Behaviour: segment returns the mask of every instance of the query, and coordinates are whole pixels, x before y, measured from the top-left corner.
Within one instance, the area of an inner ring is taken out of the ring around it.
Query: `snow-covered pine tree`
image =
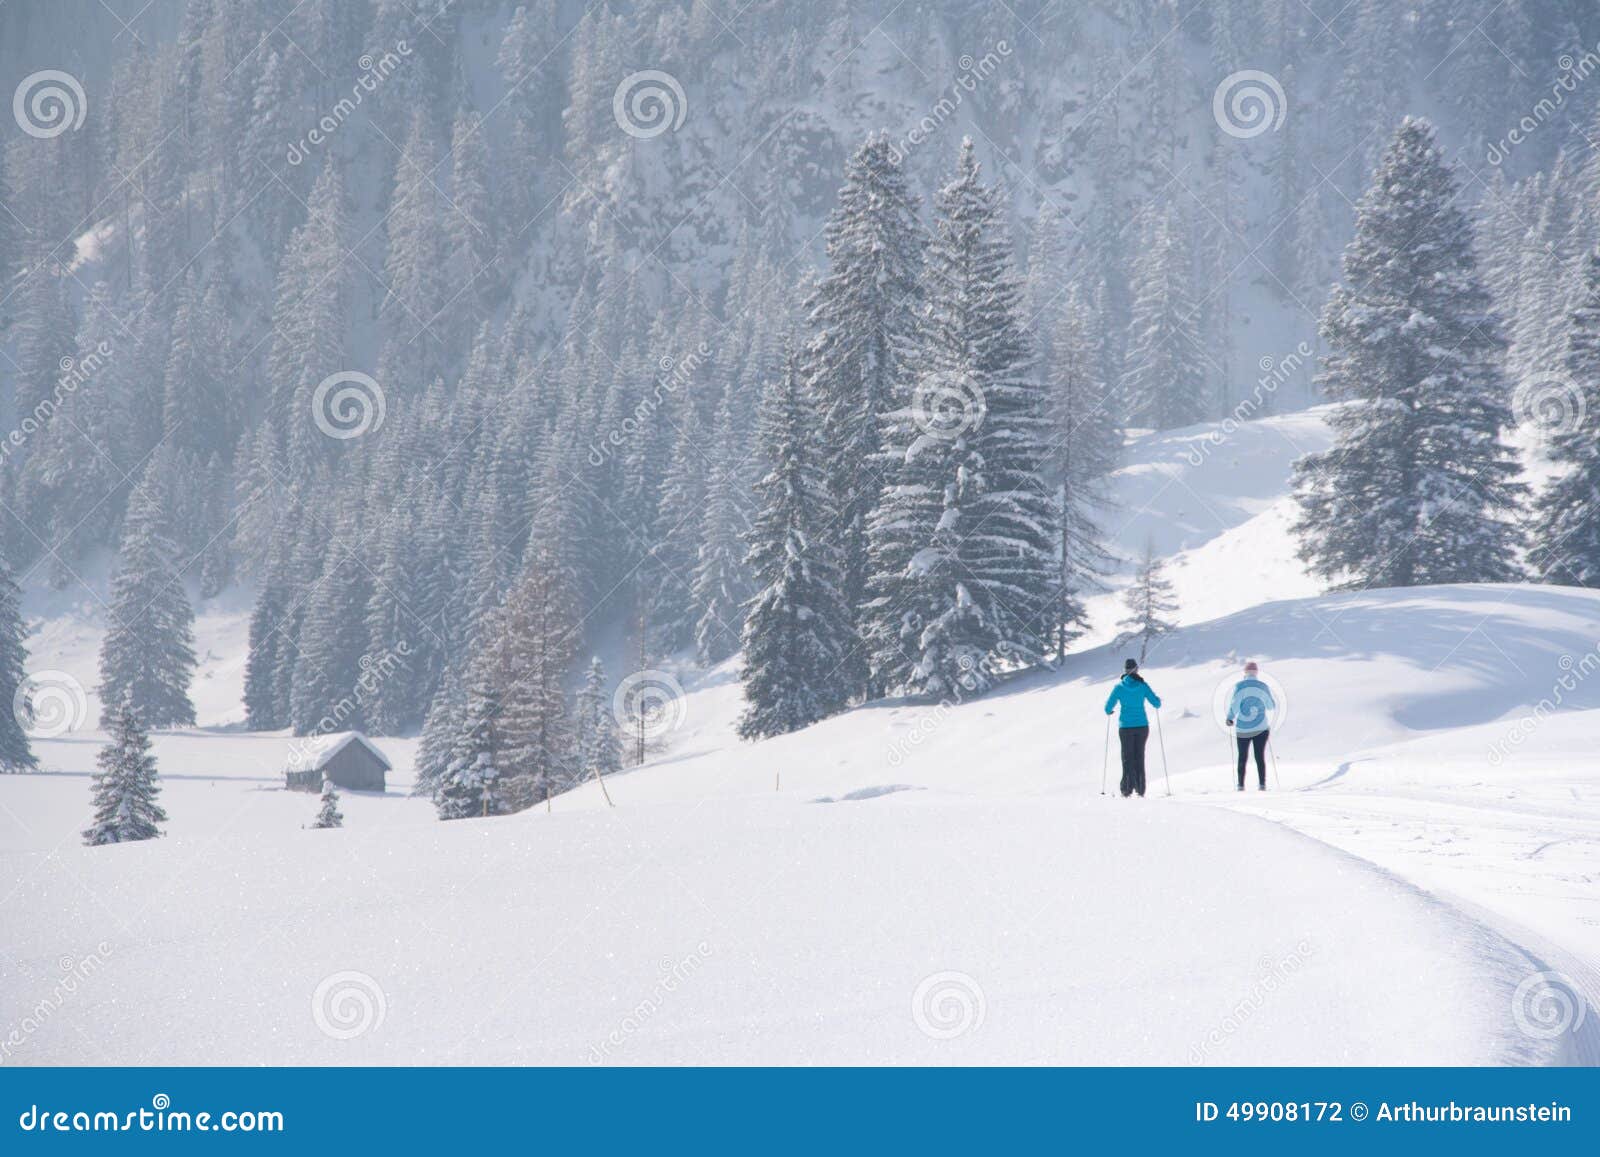
[[[369,641],[364,615],[373,588],[366,569],[345,544],[360,541],[351,524],[341,521],[326,549],[322,572],[303,596],[305,607],[290,693],[290,726],[298,736],[331,730],[324,720],[334,720],[336,730],[364,728],[366,721],[357,692]]]
[[[1385,153],[1373,183],[1360,202],[1354,237],[1343,255],[1344,283],[1333,287],[1320,329],[1329,349],[1319,383],[1331,398],[1345,402],[1329,419],[1336,438],[1331,450],[1303,457],[1294,470],[1302,553],[1314,573],[1344,585],[1391,587],[1436,583],[1506,581],[1517,576],[1518,512],[1527,488],[1517,480],[1518,464],[1501,437],[1512,422],[1501,365],[1505,343],[1476,267],[1469,220],[1457,203],[1458,185],[1428,121],[1406,118]]]
[[[882,457],[888,483],[868,525],[873,564],[867,622],[876,682],[882,688],[940,695],[982,691],[989,683],[988,659],[1027,662],[1044,652],[1055,567],[1056,512],[1044,476],[1049,421],[1043,387],[1036,377],[1020,321],[1019,290],[1010,266],[1010,244],[994,190],[982,185],[971,139],[962,145],[955,176],[938,194],[936,228],[925,271],[927,309],[922,319],[914,385],[886,415]]]
[[[169,818],[156,800],[160,790],[157,780],[157,771],[145,727],[130,695],[124,694],[105,715],[111,741],[97,755],[98,770],[93,779],[92,797],[94,810],[93,825],[83,833],[86,846],[146,840],[162,835],[158,826]]]
[[[692,598],[700,613],[695,628],[696,649],[701,661],[708,666],[724,661],[739,648],[738,628],[743,621],[743,606],[748,590],[742,537],[745,530],[743,471],[744,461],[735,432],[735,418],[727,396],[718,408],[704,508],[700,523],[700,546],[692,578]]]
[[[1567,422],[1550,440],[1550,455],[1564,470],[1536,498],[1529,563],[1545,582],[1600,588],[1600,249],[1588,254],[1581,300],[1570,316],[1562,382],[1572,395],[1553,400],[1570,408]]]
[[[0,774],[37,770],[37,762],[22,722],[28,713],[26,703],[19,703],[18,692],[24,683],[27,656],[26,627],[21,614],[21,594],[6,560],[0,557]]]
[[[1105,479],[1119,461],[1123,441],[1105,377],[1103,316],[1078,283],[1068,286],[1050,332],[1051,355],[1044,369],[1051,429],[1046,475],[1055,486],[1058,517],[1057,571],[1049,620],[1058,656],[1064,656],[1067,643],[1081,633],[1087,623],[1083,595],[1098,588],[1109,558],[1101,542],[1102,533],[1091,512],[1096,502],[1104,497]]]
[[[433,797],[449,768],[452,745],[464,731],[463,715],[465,700],[456,672],[452,669],[445,672],[443,679],[428,708],[419,742],[415,764],[414,796]]]
[[[385,292],[378,311],[385,339],[377,377],[387,391],[417,394],[446,371],[448,356],[444,341],[448,325],[443,313],[456,287],[446,282],[448,205],[444,204],[434,172],[438,152],[431,120],[425,108],[412,109],[410,126],[396,170],[392,198],[385,221],[389,244],[384,269]]]
[[[609,805],[611,801],[604,777],[621,770],[621,740],[603,665],[599,657],[595,655],[592,659],[583,687],[578,693],[575,706],[578,762],[576,781],[592,778],[598,783]]]
[[[758,592],[749,603],[743,630],[743,681],[746,705],[737,727],[742,738],[757,739],[792,732],[844,709],[855,686],[839,676],[857,643],[852,616],[842,592],[843,562],[836,507],[823,468],[824,456],[814,417],[815,403],[803,387],[793,355],[768,388],[761,413],[758,445],[769,472],[757,485],[759,508],[747,537],[750,547],[746,560]]]
[[[572,775],[573,736],[564,683],[577,650],[580,615],[570,570],[563,566],[559,556],[538,543],[496,617],[493,635],[486,635],[488,676],[496,687],[498,710],[494,727],[499,741],[493,749],[494,761],[507,781],[506,790],[515,811],[546,800],[569,785]]]
[[[691,582],[696,562],[696,533],[705,510],[706,456],[703,431],[693,396],[685,391],[682,403],[674,410],[676,429],[672,452],[658,496],[650,550],[650,571],[655,583],[648,591],[648,621],[652,645],[667,654],[694,644],[697,619]]]
[[[342,828],[344,818],[339,809],[339,796],[332,780],[324,778],[319,810],[311,826],[314,829]]]
[[[488,661],[475,662],[469,675],[460,720],[460,729],[451,748],[447,764],[437,783],[434,799],[439,818],[445,820],[506,814],[516,809],[506,798],[503,776],[496,764],[496,751],[500,744],[499,719],[501,704],[497,679]]]
[[[1153,544],[1147,541],[1143,555],[1137,567],[1133,581],[1123,594],[1127,615],[1118,625],[1122,644],[1137,641],[1139,645],[1139,663],[1143,665],[1151,643],[1175,629],[1172,617],[1177,611],[1177,602],[1170,582],[1165,576],[1164,561],[1155,553]]]
[[[165,517],[154,487],[142,483],[134,489],[125,518],[117,568],[111,583],[109,621],[100,652],[100,699],[115,713],[126,697],[144,727],[192,726],[196,720],[188,689],[196,666],[192,633],[193,613],[175,559],[175,550],[165,531]]]
[[[880,461],[882,414],[893,406],[908,373],[906,362],[915,333],[924,239],[917,201],[887,135],[870,136],[846,163],[844,183],[825,229],[829,271],[806,304],[814,336],[806,353],[806,384],[821,410],[826,483],[838,507],[838,529],[828,532],[839,544],[842,558],[841,595],[854,621],[865,598],[869,566],[866,524],[883,484]],[[835,677],[853,688],[865,687],[866,667],[864,652],[860,661],[850,656]]]
[[[1205,352],[1199,337],[1197,310],[1194,303],[1192,262],[1186,224],[1173,206],[1148,214],[1141,252],[1134,262],[1132,311],[1129,325],[1124,372],[1118,398],[1129,424],[1163,430],[1192,424],[1204,419],[1207,401],[1202,366]]]

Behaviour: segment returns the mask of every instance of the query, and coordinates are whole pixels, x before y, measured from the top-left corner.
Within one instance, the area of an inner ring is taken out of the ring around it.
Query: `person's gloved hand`
[[[1226,721],[1226,725],[1230,727],[1234,725],[1234,719],[1230,717]]]

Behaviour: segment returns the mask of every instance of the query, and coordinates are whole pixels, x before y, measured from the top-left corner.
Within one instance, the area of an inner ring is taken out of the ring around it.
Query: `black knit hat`
[[[1130,673],[1137,670],[1138,666],[1138,661],[1132,658],[1125,659],[1124,671]]]

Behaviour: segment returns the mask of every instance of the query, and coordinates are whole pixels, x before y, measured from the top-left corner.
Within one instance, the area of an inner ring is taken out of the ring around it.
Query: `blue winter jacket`
[[[1116,706],[1120,705],[1119,728],[1145,727],[1149,725],[1144,706],[1147,701],[1155,707],[1161,707],[1161,700],[1144,680],[1125,674],[1112,689],[1105,706],[1105,713],[1110,716]]]
[[[1227,720],[1235,726],[1235,733],[1238,737],[1247,738],[1268,730],[1271,722],[1270,713],[1276,710],[1277,706],[1267,683],[1255,678],[1246,678],[1236,684],[1227,708]]]

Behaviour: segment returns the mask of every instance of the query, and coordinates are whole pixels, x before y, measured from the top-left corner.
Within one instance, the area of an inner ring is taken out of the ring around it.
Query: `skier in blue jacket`
[[[1127,797],[1134,792],[1143,797],[1145,793],[1145,750],[1150,730],[1145,710],[1146,701],[1159,709],[1161,701],[1139,673],[1137,661],[1131,658],[1125,661],[1125,673],[1113,688],[1106,702],[1105,713],[1109,716],[1119,709],[1119,735],[1122,767],[1121,796]]]
[[[1244,678],[1235,685],[1227,709],[1227,725],[1233,727],[1237,746],[1237,790],[1244,791],[1248,754],[1253,747],[1258,773],[1259,790],[1266,790],[1266,768],[1264,755],[1270,732],[1271,714],[1277,707],[1269,686],[1259,679],[1258,665],[1252,659],[1244,667]]]

